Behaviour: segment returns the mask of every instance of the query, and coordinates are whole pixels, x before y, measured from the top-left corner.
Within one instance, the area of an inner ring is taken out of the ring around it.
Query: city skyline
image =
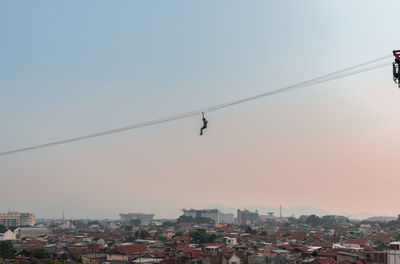
[[[308,216],[309,215],[326,216],[331,215],[344,216],[354,220],[364,220],[371,217],[392,217],[396,218],[399,214],[382,214],[370,212],[343,212],[337,213],[307,205],[299,205],[291,207],[279,206],[253,205],[249,205],[238,208],[226,206],[218,204],[214,204],[199,208],[181,208],[171,215],[155,215],[151,209],[144,210],[142,213],[134,210],[127,210],[116,213],[108,213],[103,215],[93,216],[82,216],[84,217],[67,215],[66,214],[65,210],[62,210],[60,215],[49,216],[37,215],[38,219],[88,219],[118,219],[123,215],[138,214],[153,215],[157,219],[175,219],[182,215],[183,210],[217,210],[221,213],[226,214],[231,214],[236,215],[238,210],[248,210],[257,212],[261,215],[267,215],[272,213],[277,217],[281,216],[285,218],[290,217],[295,217],[297,218],[304,215]],[[20,210],[8,210],[7,213],[18,213]]]

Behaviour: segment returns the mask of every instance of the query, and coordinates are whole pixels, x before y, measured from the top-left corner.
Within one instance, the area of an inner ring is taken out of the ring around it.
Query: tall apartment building
[[[238,209],[237,212],[237,220],[239,225],[246,225],[252,223],[258,222],[259,220],[259,215],[257,209],[255,212],[251,212],[248,210],[242,210]]]
[[[0,225],[3,225],[8,228],[9,227],[31,226],[35,226],[35,217],[33,214],[29,213],[7,212],[9,213],[0,213]]]
[[[202,217],[206,217],[211,219],[215,221],[216,222],[220,222],[220,211],[217,209],[206,209],[200,210],[192,209],[186,210],[188,209],[182,209],[183,213],[183,215],[188,216],[190,216],[194,218]]]
[[[154,214],[135,213],[129,213],[125,214],[121,213],[120,216],[122,222],[129,222],[132,220],[140,219],[139,220],[142,222],[140,223],[145,225],[147,224],[151,221],[153,220]]]
[[[230,213],[220,213],[220,223],[224,223],[229,224],[234,222],[234,214]]]

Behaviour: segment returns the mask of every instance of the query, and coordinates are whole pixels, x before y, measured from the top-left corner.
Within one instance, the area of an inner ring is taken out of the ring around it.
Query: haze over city
[[[394,0],[274,1],[2,1],[0,7],[0,152],[66,139],[186,112],[266,92],[387,55],[400,47],[397,21],[400,2]],[[206,114],[209,126],[200,137],[201,115],[115,134],[47,148],[0,156],[0,212],[14,211],[33,212],[37,218],[61,218],[62,212],[69,218],[118,218],[122,212],[154,213],[158,218],[178,218],[182,208],[202,208],[218,205],[241,209],[254,205],[290,208],[301,205],[313,206],[332,214],[362,214],[397,216],[399,212],[398,202],[400,139],[400,91],[392,79],[392,70],[389,58],[387,67],[249,102]]]

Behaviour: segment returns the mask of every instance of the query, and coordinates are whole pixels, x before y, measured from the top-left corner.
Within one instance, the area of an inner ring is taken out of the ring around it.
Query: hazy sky
[[[132,124],[257,94],[389,54],[394,49],[400,49],[399,18],[400,1],[396,0],[366,0],[184,1],[0,1],[0,152]],[[390,67],[244,104],[208,114],[209,127],[201,138],[198,134],[202,117],[188,119],[66,145],[0,157],[0,211],[13,210],[31,211],[39,217],[60,217],[64,207],[66,217],[118,217],[119,212],[154,212],[159,217],[177,217],[183,207],[201,208],[210,204],[222,204],[234,207],[256,204],[289,206],[304,204],[320,207],[335,213],[367,211],[382,214],[397,214],[400,179],[400,92],[392,80]]]

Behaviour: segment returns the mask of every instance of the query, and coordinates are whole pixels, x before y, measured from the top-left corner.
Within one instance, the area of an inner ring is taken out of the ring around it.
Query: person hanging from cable
[[[400,50],[395,50],[394,49],[393,54],[395,57],[395,61],[393,63],[393,79],[395,83],[399,85],[399,89],[400,87],[400,80],[399,82],[400,76]]]
[[[204,112],[202,112],[202,117],[203,125],[200,130],[200,135],[203,135],[203,130],[207,128],[208,121],[207,121],[205,117]]]

